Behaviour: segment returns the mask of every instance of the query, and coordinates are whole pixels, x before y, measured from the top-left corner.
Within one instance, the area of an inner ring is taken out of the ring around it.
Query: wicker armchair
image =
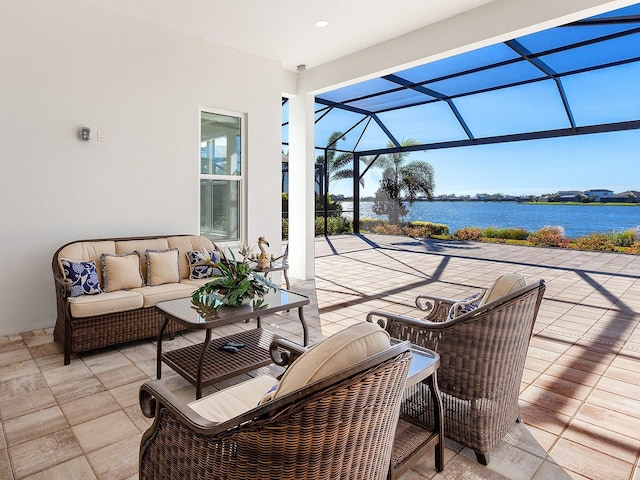
[[[207,420],[167,390],[160,381],[148,382],[141,387],[140,402],[144,414],[148,417],[156,416],[154,422],[143,436],[140,449],[140,479],[223,479],[227,480],[276,479],[355,479],[386,480],[389,471],[393,439],[398,420],[400,404],[411,360],[410,342],[402,342],[325,378],[266,402],[222,423]],[[304,358],[304,348],[279,339],[272,349],[276,361],[284,348],[294,351],[292,356],[284,352],[283,359]]]
[[[415,300],[422,309],[428,311],[427,319],[418,319],[386,312],[376,311],[369,313],[367,320],[378,323],[394,337],[438,352],[440,356],[438,381],[444,408],[444,424],[445,436],[474,450],[479,464],[488,465],[489,452],[519,418],[518,396],[531,333],[545,289],[544,280],[528,285],[522,279],[524,286],[490,301],[457,316],[453,307],[456,301],[422,296]],[[433,426],[433,404],[426,386],[418,385],[419,389],[412,394],[415,422]],[[492,287],[485,295],[497,290]],[[461,302],[467,303],[476,299]]]

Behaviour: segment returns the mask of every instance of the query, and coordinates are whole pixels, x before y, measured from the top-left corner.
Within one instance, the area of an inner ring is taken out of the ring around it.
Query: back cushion
[[[390,349],[390,338],[388,333],[375,323],[363,322],[349,327],[335,334],[312,347],[295,361],[287,370],[283,376],[272,398],[277,398],[336,373],[385,350]]]
[[[61,263],[62,258],[74,261],[86,261],[91,260],[95,263],[99,282],[101,287],[103,287],[103,276],[101,262],[101,254],[116,254],[115,241],[88,241],[86,242],[78,242],[72,243],[62,248],[59,253],[57,259],[61,275],[64,271]]]
[[[179,251],[179,255],[178,259],[181,278],[186,279],[190,277],[190,270],[186,252],[191,251],[203,251],[201,250],[211,251],[214,247],[212,242],[208,238],[197,235],[192,235],[188,236],[175,236],[167,238],[168,244],[170,248],[177,248]]]
[[[486,304],[526,286],[526,281],[523,275],[515,273],[510,274],[506,274],[499,277],[491,286],[480,301],[479,306],[485,305]]]
[[[166,238],[160,237],[162,238],[157,238],[138,240],[124,240],[116,242],[116,254],[126,254],[135,251],[137,251],[139,255],[141,271],[143,279],[146,279],[148,274],[147,272],[146,261],[144,254],[146,250],[165,250],[169,248],[168,243]]]

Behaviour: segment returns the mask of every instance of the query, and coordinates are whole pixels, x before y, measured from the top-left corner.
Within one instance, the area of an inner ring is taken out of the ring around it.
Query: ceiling
[[[298,65],[304,64],[309,69],[420,28],[492,2],[494,0],[404,0],[398,3],[385,0],[226,0],[83,0],[83,4],[88,4],[205,39],[209,41],[278,61],[286,69],[295,71]],[[323,28],[314,27],[314,23],[320,20],[328,21],[329,25]]]

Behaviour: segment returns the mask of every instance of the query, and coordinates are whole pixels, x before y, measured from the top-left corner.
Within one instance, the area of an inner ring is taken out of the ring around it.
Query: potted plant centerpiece
[[[245,303],[251,302],[253,308],[259,308],[264,306],[264,296],[272,289],[275,293],[277,285],[264,276],[256,272],[254,267],[248,260],[250,252],[250,248],[243,245],[239,251],[242,259],[238,260],[232,250],[228,249],[229,257],[215,245],[216,254],[220,257],[218,261],[213,261],[209,252],[202,252],[203,264],[215,267],[219,273],[214,273],[211,280],[197,289],[192,295],[191,301],[192,307],[204,318],[216,317],[219,308],[224,305],[232,307],[238,307]]]

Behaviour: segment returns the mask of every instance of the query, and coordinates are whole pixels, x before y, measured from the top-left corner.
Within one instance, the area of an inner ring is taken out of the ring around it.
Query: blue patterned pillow
[[[484,293],[485,292],[481,292],[467,297],[460,301],[455,303],[451,308],[449,314],[449,319],[452,319],[458,316],[465,314],[474,310],[478,307]],[[455,314],[457,309],[457,315]]]
[[[70,297],[76,297],[87,294],[89,295],[101,293],[95,262],[91,260],[76,262],[65,259],[61,259],[64,278],[69,282],[70,288]]]
[[[209,263],[209,259],[214,263],[220,262],[220,257],[215,251],[208,252],[209,258],[206,258],[206,253],[202,251],[188,251],[186,254],[190,269],[190,279],[199,279],[211,277],[221,273],[219,269]]]

